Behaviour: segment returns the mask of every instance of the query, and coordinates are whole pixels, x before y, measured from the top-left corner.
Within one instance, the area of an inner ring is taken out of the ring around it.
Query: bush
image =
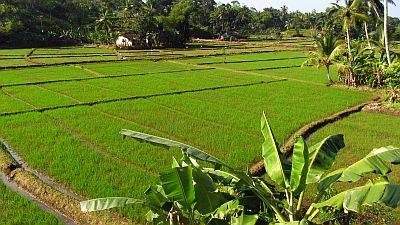
[[[400,87],[400,63],[395,63],[391,65],[386,69],[384,70],[383,75],[383,81],[386,86],[396,87]]]

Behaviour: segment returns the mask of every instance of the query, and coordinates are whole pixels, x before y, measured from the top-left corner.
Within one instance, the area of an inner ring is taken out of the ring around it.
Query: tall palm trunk
[[[328,66],[326,66],[327,74],[328,84],[331,84],[333,82],[330,75],[330,67]]]
[[[389,47],[388,32],[387,27],[388,29],[388,0],[384,0],[384,38],[386,51],[387,59],[389,65],[391,64],[390,53]]]
[[[367,23],[364,21],[364,25],[365,33],[368,45],[368,48],[371,49],[372,49],[369,36],[368,27]]]
[[[349,55],[350,57],[351,53],[351,49],[350,40],[351,42],[350,37],[350,29],[348,26],[346,30],[347,40],[347,44]]]

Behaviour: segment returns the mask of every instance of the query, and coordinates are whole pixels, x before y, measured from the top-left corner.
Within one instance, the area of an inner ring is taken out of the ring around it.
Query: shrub
[[[383,81],[386,86],[393,87],[400,87],[400,63],[398,62],[390,65],[388,68],[384,70],[383,75]]]

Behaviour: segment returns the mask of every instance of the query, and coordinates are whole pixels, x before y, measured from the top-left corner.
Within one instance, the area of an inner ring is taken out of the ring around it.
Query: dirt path
[[[386,104],[383,102],[378,102],[370,104],[363,108],[363,111],[372,113],[389,115],[394,116],[400,117],[400,110],[395,109],[390,107]]]
[[[28,192],[20,188],[15,184],[10,181],[9,180],[4,174],[0,173],[0,180],[4,185],[20,195],[35,203],[43,210],[52,214],[65,224],[68,225],[78,225],[77,221],[73,220],[73,219],[68,217],[62,213],[50,207],[32,195]]]

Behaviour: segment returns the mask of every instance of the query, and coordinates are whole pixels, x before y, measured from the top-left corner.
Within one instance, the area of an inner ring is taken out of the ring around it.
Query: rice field
[[[264,111],[275,131],[276,138],[282,145],[290,134],[306,124],[372,99],[373,93],[326,86],[325,70],[308,67],[300,68],[306,54],[302,51],[283,51],[162,60],[138,60],[118,62],[86,63],[77,55],[90,53],[94,56],[81,58],[104,57],[97,54],[112,54],[112,50],[81,48],[35,49],[32,59],[50,63],[63,58],[51,57],[57,54],[73,55],[72,60],[77,60],[79,64],[0,70],[0,137],[6,140],[32,168],[48,175],[66,187],[87,198],[111,196],[125,196],[141,198],[147,187],[156,181],[157,174],[170,166],[171,157],[180,155],[176,150],[168,150],[128,139],[124,141],[118,132],[122,129],[130,129],[178,140],[200,148],[221,158],[238,169],[243,169],[260,160],[262,138],[259,128],[260,117]],[[117,211],[135,222],[143,222],[146,210],[141,207],[131,206]],[[347,138],[346,163],[351,151],[358,151],[356,135],[349,125],[341,128]],[[371,142],[382,129],[367,123],[363,129],[367,133],[365,139],[371,134]],[[339,131],[328,127],[315,137]],[[362,118],[349,124],[363,125]],[[400,145],[394,138],[388,138],[387,142]],[[397,129],[387,131],[400,135]],[[173,55],[186,50],[174,50]],[[35,59],[35,53],[44,57]],[[393,123],[397,123],[397,118],[393,118]],[[377,144],[385,144],[384,139]]]
[[[54,216],[49,213],[45,212],[35,204],[24,198],[17,193],[5,186],[0,182],[0,224],[8,225],[19,224],[35,224],[52,225],[63,224]]]

